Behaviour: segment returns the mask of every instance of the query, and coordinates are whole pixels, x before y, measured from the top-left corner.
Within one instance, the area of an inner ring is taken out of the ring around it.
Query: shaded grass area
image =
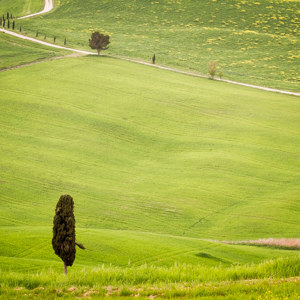
[[[111,36],[111,45],[107,53],[123,56],[142,59],[150,62],[153,54],[156,53],[156,63],[207,74],[207,62],[214,60],[218,61],[219,69],[225,78],[248,83],[288,90],[298,91],[300,58],[299,57],[299,37],[297,33],[299,29],[299,1],[275,1],[270,0],[252,2],[239,0],[197,1],[180,1],[170,0],[150,1],[146,0],[140,1],[116,0],[111,1],[101,0],[77,0],[71,1],[61,0],[56,10],[50,14],[29,20],[22,20],[21,24],[29,35],[35,35],[37,30],[50,37],[57,36],[57,43],[62,44],[66,37],[69,46],[88,50],[88,40],[92,32],[98,30]]]
[[[37,44],[14,37],[1,33],[0,36],[0,42],[1,48],[0,53],[1,57],[0,64],[0,70],[7,69],[29,63],[35,62],[52,58],[59,56],[70,54],[70,51],[66,51],[48,47]]]
[[[125,268],[106,266],[92,269],[88,268],[68,274],[68,276],[49,270],[36,273],[21,274],[12,271],[0,273],[0,289],[1,295],[19,297],[30,294],[31,296],[48,298],[53,296],[62,297],[88,296],[93,297],[112,297],[116,296],[129,297],[146,297],[153,296],[162,298],[185,297],[235,297],[246,296],[247,298],[266,295],[280,297],[289,297],[289,299],[296,299],[299,292],[299,281],[300,263],[299,256],[287,259],[280,259],[264,262],[258,265],[232,266],[228,268],[220,267],[209,268],[197,265],[176,264],[170,267],[159,267],[144,265],[139,267]]]

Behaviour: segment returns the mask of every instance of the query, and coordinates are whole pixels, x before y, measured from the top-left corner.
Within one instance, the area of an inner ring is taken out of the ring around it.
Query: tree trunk
[[[65,262],[64,263],[64,272],[66,276],[67,274],[67,266]]]
[[[100,51],[102,50],[98,49],[97,48],[98,55],[100,55]]]

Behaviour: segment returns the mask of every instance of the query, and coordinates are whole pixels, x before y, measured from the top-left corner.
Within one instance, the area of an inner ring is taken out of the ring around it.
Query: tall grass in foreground
[[[300,275],[300,257],[296,256],[291,258],[282,258],[274,260],[269,260],[257,265],[253,264],[249,265],[225,267],[221,266],[217,267],[207,267],[199,265],[175,264],[170,267],[160,266],[144,265],[137,267],[120,267],[103,265],[102,267],[86,268],[73,272],[71,270],[67,277],[62,272],[58,273],[52,270],[46,270],[36,273],[18,273],[13,271],[0,273],[0,283],[1,287],[24,287],[29,289],[33,289],[40,286],[60,288],[69,285],[75,286],[96,287],[111,285],[124,285],[159,284],[186,283],[197,284],[211,282],[235,281],[242,280],[271,278],[275,279],[293,277]]]
[[[109,297],[127,299],[137,298],[142,299],[171,299],[178,298],[225,299],[299,299],[299,280],[300,266],[300,256],[295,257],[266,261],[258,265],[251,265],[224,267],[205,267],[198,265],[176,264],[171,267],[162,267],[145,265],[137,267],[125,267],[105,266],[70,272],[67,277],[62,272],[58,273],[51,270],[45,270],[34,274],[30,273],[0,272],[0,299],[22,299],[41,298],[46,299],[61,298],[90,297],[101,299]]]

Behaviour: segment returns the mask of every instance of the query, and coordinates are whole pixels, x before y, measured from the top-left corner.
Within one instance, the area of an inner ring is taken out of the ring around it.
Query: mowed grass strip
[[[195,1],[162,0],[158,1],[99,0],[61,0],[56,10],[49,14],[28,20],[20,20],[26,32],[34,36],[38,31],[52,38],[57,37],[56,43],[63,44],[65,37],[69,46],[82,49],[89,49],[88,43],[91,33],[98,30],[111,36],[111,45],[107,53],[150,61],[154,53],[156,54],[156,63],[207,74],[207,63],[213,60],[218,61],[219,68],[218,72],[222,71],[224,77],[232,80],[299,92],[299,35],[299,1],[275,1],[269,0],[252,2],[239,0]]]
[[[187,76],[104,57],[85,57],[74,59],[70,58],[36,65],[0,74],[1,86],[1,184],[0,220],[2,226],[51,226],[55,206],[60,194],[69,193],[75,198],[75,215],[80,228],[105,229],[120,229],[224,240],[240,240],[273,237],[294,237],[299,228],[298,216],[299,210],[299,102],[297,97],[275,94]]]

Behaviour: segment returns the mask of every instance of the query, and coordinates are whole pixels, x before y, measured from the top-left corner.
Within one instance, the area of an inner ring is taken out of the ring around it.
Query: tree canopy
[[[89,46],[93,49],[97,49],[98,53],[99,56],[100,54],[100,52],[104,50],[107,50],[108,48],[107,46],[110,44],[109,37],[108,35],[105,35],[98,32],[93,32],[95,33],[92,33],[91,37],[89,40]]]

